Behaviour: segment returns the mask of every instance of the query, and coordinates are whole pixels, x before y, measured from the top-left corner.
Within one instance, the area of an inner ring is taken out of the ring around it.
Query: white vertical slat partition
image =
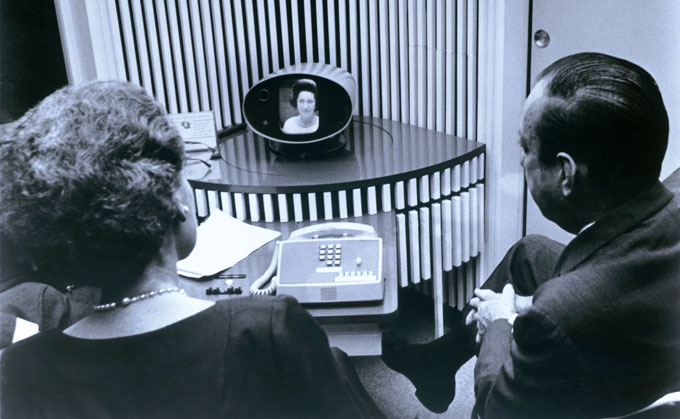
[[[244,1],[222,0],[109,0],[111,5],[103,15],[101,25],[89,25],[106,32],[112,55],[122,57],[122,64],[113,70],[119,77],[140,84],[167,106],[170,112],[209,110],[215,111],[218,129],[242,121],[240,105],[247,89],[263,77],[283,66],[316,60],[341,67],[351,72],[358,80],[358,114],[396,120],[474,139],[485,136],[491,119],[487,118],[488,82],[494,77],[493,68],[486,63],[493,62],[495,41],[492,24],[496,7],[486,1],[470,0],[260,0]],[[111,29],[117,31],[113,37],[108,33]]]

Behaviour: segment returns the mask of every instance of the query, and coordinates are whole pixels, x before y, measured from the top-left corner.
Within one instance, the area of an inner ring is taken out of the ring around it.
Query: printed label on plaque
[[[193,112],[174,114],[168,115],[170,121],[175,125],[179,132],[185,143],[185,150],[190,151],[214,149],[217,143],[214,115],[212,111],[205,111],[201,112]]]

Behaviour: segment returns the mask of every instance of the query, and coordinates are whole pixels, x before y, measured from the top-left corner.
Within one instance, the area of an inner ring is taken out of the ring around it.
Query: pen
[[[239,279],[246,278],[246,274],[221,274],[220,273],[219,278],[226,279]]]

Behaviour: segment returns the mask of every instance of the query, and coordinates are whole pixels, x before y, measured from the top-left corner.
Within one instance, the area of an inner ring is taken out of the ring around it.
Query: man
[[[583,53],[562,58],[542,71],[526,102],[520,127],[521,160],[529,190],[545,217],[577,236],[565,247],[544,237],[528,236],[515,245],[472,300],[451,332],[427,345],[385,344],[385,364],[405,375],[415,384],[420,401],[433,411],[445,411],[455,395],[455,371],[477,351],[475,371],[476,413],[483,417],[610,417],[628,414],[646,406],[667,393],[680,389],[680,201],[658,181],[668,137],[668,118],[657,84],[645,70],[627,61],[601,54]]]

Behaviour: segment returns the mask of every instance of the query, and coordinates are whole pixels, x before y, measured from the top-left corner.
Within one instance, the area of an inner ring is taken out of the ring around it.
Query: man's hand
[[[523,313],[531,304],[531,297],[519,297],[520,299],[516,300],[515,292],[511,284],[506,284],[501,294],[485,289],[476,289],[474,293],[476,297],[472,298],[469,303],[473,308],[468,315],[466,319],[466,324],[470,324],[475,320],[477,323],[477,331],[476,342],[480,343],[488,325],[495,320],[504,318],[507,319],[513,314],[518,312],[516,305],[520,305]]]

